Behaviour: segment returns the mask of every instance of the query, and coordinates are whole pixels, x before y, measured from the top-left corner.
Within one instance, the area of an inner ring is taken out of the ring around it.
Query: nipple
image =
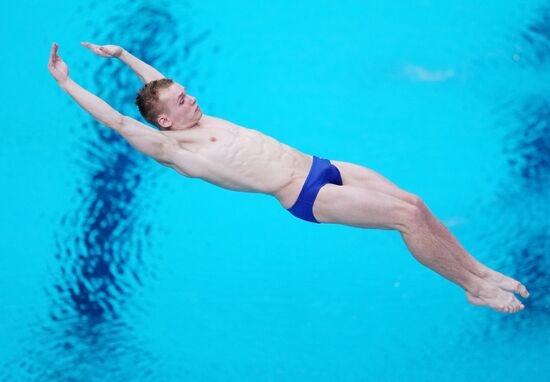
[[[210,137],[210,141],[213,142],[215,142],[217,139],[214,137]]]

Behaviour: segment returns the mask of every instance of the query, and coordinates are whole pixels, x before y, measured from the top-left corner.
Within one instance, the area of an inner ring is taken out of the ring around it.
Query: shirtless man
[[[364,228],[373,228],[399,231],[408,248],[418,261],[463,288],[470,303],[489,307],[501,312],[513,313],[522,310],[525,306],[514,296],[514,292],[525,298],[529,295],[525,285],[487,267],[472,257],[461,245],[453,235],[431,212],[419,197],[403,190],[382,176],[369,169],[352,163],[325,159],[303,153],[255,130],[236,125],[228,121],[203,114],[195,98],[188,94],[184,86],[165,78],[160,72],[135,57],[119,46],[81,43],[99,56],[117,58],[127,64],[145,84],[138,94],[136,102],[143,117],[159,130],[119,113],[101,99],[81,87],[68,76],[68,67],[58,55],[58,46],[55,42],[51,47],[48,69],[61,88],[98,121],[119,133],[137,150],[189,178],[199,178],[218,186],[235,191],[262,193],[273,196],[286,209],[298,218],[315,223],[332,223]]]

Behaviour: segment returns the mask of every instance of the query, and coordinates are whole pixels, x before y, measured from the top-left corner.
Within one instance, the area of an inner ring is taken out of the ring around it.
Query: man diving
[[[53,43],[47,68],[61,88],[98,121],[119,133],[137,150],[189,178],[199,178],[218,186],[231,190],[266,194],[274,197],[286,209],[298,218],[315,223],[331,223],[358,227],[399,231],[409,250],[418,261],[464,289],[468,300],[471,304],[489,307],[501,312],[514,313],[525,308],[513,293],[526,298],[529,294],[525,285],[482,264],[468,253],[449,230],[434,216],[426,205],[418,196],[401,189],[381,175],[368,168],[348,162],[331,160],[303,153],[256,130],[239,126],[223,119],[203,114],[195,98],[188,94],[185,87],[165,77],[153,67],[141,61],[119,46],[81,43],[99,56],[119,59],[128,65],[145,84],[136,97],[136,103],[144,119],[159,129],[155,129],[118,112],[101,99],[80,86],[69,77],[68,67],[58,55],[58,45]]]

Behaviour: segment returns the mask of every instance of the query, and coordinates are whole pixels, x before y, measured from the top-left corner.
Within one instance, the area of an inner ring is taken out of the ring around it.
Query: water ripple
[[[505,143],[505,152],[508,158],[511,170],[517,180],[521,181],[521,187],[530,192],[545,193],[550,185],[550,99],[537,95],[523,100],[520,108],[515,114],[515,119],[521,122],[520,126],[508,133],[508,139]]]
[[[528,47],[525,56],[527,64],[533,66],[547,65],[550,60],[550,5],[546,5],[537,10],[537,19],[531,23],[527,25],[525,29],[521,32],[521,37]]]
[[[523,300],[526,310],[516,315],[496,315],[497,319],[487,319],[486,325],[467,329],[470,333],[464,341],[478,342],[495,340],[500,337],[514,339],[520,330],[523,336],[534,343],[550,336],[550,296],[547,292],[550,286],[550,223],[548,219],[550,212],[549,194],[550,178],[550,93],[536,84],[541,81],[541,69],[547,72],[550,55],[550,3],[537,12],[534,20],[527,23],[516,38],[521,49],[521,65],[511,65],[502,80],[506,82],[506,87],[520,83],[528,84],[523,89],[509,96],[494,109],[502,134],[503,167],[496,170],[500,178],[495,194],[478,206],[477,216],[476,239],[480,244],[481,259],[497,269],[525,283],[531,292],[530,298]],[[538,338],[530,338],[529,332],[538,333]],[[547,345],[533,345],[532,349],[539,349]]]
[[[3,380],[87,381],[126,380],[159,380],[161,358],[147,350],[146,340],[133,323],[145,313],[147,304],[141,294],[155,276],[153,260],[150,256],[154,232],[146,212],[154,202],[155,179],[151,161],[136,151],[115,132],[87,118],[74,130],[84,132],[75,160],[79,173],[73,204],[68,206],[55,232],[55,265],[51,271],[52,283],[43,289],[51,305],[48,317],[38,317],[28,331],[30,335],[20,340],[24,355],[4,364]],[[194,31],[185,17],[175,17],[172,9],[166,3],[152,2],[117,1],[103,4],[93,3],[78,11],[88,19],[88,26],[100,20],[91,42],[120,44],[138,57],[160,68],[196,58],[195,49],[209,35],[208,31]],[[133,101],[140,84],[130,69],[121,63],[89,56],[87,60],[99,60],[97,66],[90,65],[97,94],[122,113],[138,117]],[[187,84],[198,76],[197,72],[191,70],[183,77]],[[182,28],[187,28],[188,34],[177,35]],[[178,75],[178,66],[169,75]]]

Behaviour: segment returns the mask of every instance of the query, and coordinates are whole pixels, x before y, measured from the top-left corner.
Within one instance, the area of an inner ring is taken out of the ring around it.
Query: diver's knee
[[[408,192],[405,193],[405,198],[406,202],[417,207],[422,208],[426,205],[425,204],[421,198],[418,195]]]
[[[403,209],[401,225],[402,230],[399,231],[406,232],[413,232],[417,230],[421,226],[425,225],[425,215],[423,209],[418,204],[407,203],[405,208]]]

